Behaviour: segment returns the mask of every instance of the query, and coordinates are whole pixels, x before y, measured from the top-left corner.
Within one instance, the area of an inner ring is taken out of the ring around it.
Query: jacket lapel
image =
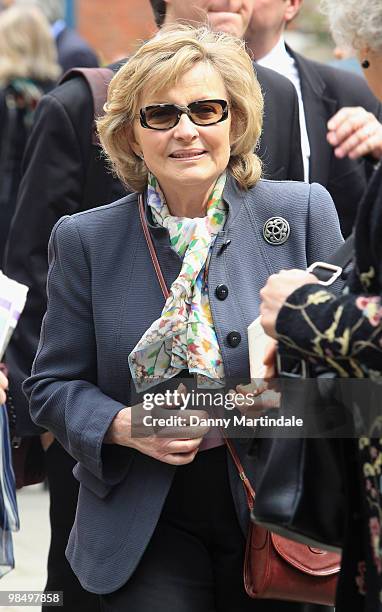
[[[328,184],[330,166],[333,150],[326,140],[327,128],[327,121],[335,114],[338,109],[338,102],[327,95],[326,90],[326,85],[319,72],[313,63],[296,53],[287,46],[288,53],[294,58],[299,74],[307,128],[311,152],[310,161],[310,182],[317,182],[324,185]]]

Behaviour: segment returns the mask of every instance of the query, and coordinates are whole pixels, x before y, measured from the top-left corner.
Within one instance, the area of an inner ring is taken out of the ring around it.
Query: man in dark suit
[[[296,115],[296,106],[297,100],[292,94],[285,80],[280,81],[274,71],[266,70],[260,66],[256,66],[256,72],[264,95],[265,103],[263,131],[258,153],[264,164],[263,173],[265,178],[277,180],[303,180],[301,153],[298,138],[296,139],[298,119]],[[197,22],[208,23],[212,29],[217,30],[227,31],[241,38],[253,6],[253,0],[243,0],[239,3],[232,0],[217,0],[213,2],[205,0],[195,0],[188,2],[181,0],[150,0],[158,27],[178,21],[187,21],[193,24]]]
[[[91,93],[84,79],[79,77],[68,81],[43,98],[37,110],[33,130],[25,156],[23,177],[20,188],[16,212],[10,232],[4,267],[9,276],[27,284],[30,288],[27,304],[7,354],[7,362],[10,374],[10,390],[17,411],[19,436],[29,436],[44,431],[35,427],[30,420],[27,402],[21,391],[21,383],[29,375],[32,362],[38,343],[41,322],[46,306],[45,284],[47,271],[47,244],[52,227],[61,216],[110,202],[124,195],[126,191],[107,169],[99,147],[92,145],[93,105]],[[51,513],[52,539],[48,563],[48,590],[65,590],[64,608],[73,612],[95,612],[98,604],[91,596],[81,589],[64,556],[65,546],[74,517],[79,485],[70,474],[75,462],[56,441],[48,447],[50,434],[44,434],[44,444],[47,448],[47,465],[51,499]],[[268,178],[301,180],[303,176],[299,138],[298,103],[294,88],[288,80],[271,71],[260,68],[258,75],[265,94],[265,122],[259,153],[264,161],[265,173]],[[227,22],[215,25],[242,36],[248,24],[253,0],[244,0],[238,10],[236,1],[216,0],[213,18],[218,19],[222,14]],[[201,0],[180,1],[176,3],[172,0],[166,4],[172,8],[166,21],[174,21],[179,16],[194,20],[202,4]],[[222,12],[216,11],[220,3]],[[154,10],[157,3],[152,2]]]
[[[284,42],[283,33],[287,25],[297,14],[301,7],[303,0],[255,0],[249,28],[245,36],[258,64],[274,69],[290,79],[296,88],[299,98],[301,139],[306,180],[321,183],[331,193],[338,212],[343,233],[347,235],[351,232],[359,203],[364,193],[368,179],[373,170],[373,165],[381,156],[382,127],[379,121],[382,117],[381,105],[371,92],[362,77],[310,60],[295,52]]]

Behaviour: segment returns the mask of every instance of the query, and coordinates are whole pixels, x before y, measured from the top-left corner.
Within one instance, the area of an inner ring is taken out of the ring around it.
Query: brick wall
[[[102,63],[108,63],[125,56],[133,50],[137,40],[147,38],[156,30],[149,0],[76,0],[75,10],[76,14],[76,26],[79,32],[99,54]]]

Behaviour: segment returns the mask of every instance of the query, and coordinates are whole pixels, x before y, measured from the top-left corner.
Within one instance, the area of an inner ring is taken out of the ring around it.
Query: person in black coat
[[[74,30],[63,24],[56,26],[58,32],[55,39],[58,53],[58,59],[64,73],[75,67],[86,67],[93,68],[98,67],[99,64],[97,55],[85,40]],[[55,32],[55,27],[53,24],[53,32]]]
[[[369,384],[362,386],[362,397],[357,393],[357,424],[363,437],[353,440],[346,440],[345,453],[347,468],[344,478],[347,482],[348,497],[344,515],[345,532],[341,573],[336,603],[336,612],[344,612],[351,609],[360,612],[380,612],[382,608],[382,450],[380,386],[382,378],[382,165],[374,173],[360,208],[355,229],[355,257],[354,266],[343,293],[338,297],[319,284],[314,276],[301,270],[284,271],[271,277],[261,292],[263,303],[261,309],[263,326],[266,332],[278,341],[280,351],[319,365],[341,377],[369,380]],[[382,8],[380,0],[337,0],[335,5],[327,0],[330,23],[339,44],[350,43],[355,47],[369,85],[378,98],[382,100]],[[378,402],[376,411],[371,419],[366,417],[376,398]],[[375,138],[375,150],[382,145],[382,139]]]
[[[283,34],[287,25],[300,10],[303,0],[271,0],[265,3],[261,0],[254,0],[251,21],[245,36],[257,62],[286,76],[293,82],[299,95],[301,136],[306,180],[318,182],[327,188],[334,200],[340,220],[343,233],[346,237],[351,233],[359,203],[364,193],[375,162],[381,153],[375,149],[374,135],[376,131],[382,132],[382,128],[379,122],[382,118],[382,107],[379,100],[374,96],[361,76],[305,58],[285,44]],[[361,139],[363,148],[357,148]]]
[[[10,391],[17,413],[17,431],[20,436],[29,436],[43,432],[31,422],[26,400],[21,389],[21,383],[29,374],[35,352],[37,348],[42,318],[46,308],[47,245],[52,228],[60,217],[113,201],[125,195],[125,189],[109,172],[99,147],[92,145],[93,119],[93,102],[87,83],[81,78],[74,78],[60,86],[42,99],[24,159],[23,178],[20,187],[16,213],[14,217],[5,260],[6,273],[30,287],[27,303],[6,355],[10,381]],[[50,444],[48,440],[46,453],[48,477],[50,487],[52,540],[49,554],[47,590],[64,590],[67,594],[64,605],[71,612],[88,610],[94,612],[98,603],[81,589],[66,560],[64,553],[77,502],[78,486],[71,473],[74,462],[57,441]],[[271,71],[260,68],[258,77],[265,95],[265,117],[263,134],[258,154],[262,157],[267,178],[299,180],[303,179],[299,134],[297,95],[289,81]],[[231,22],[239,23],[237,34],[243,35],[249,20],[251,0],[244,0],[245,13],[237,15],[232,7]],[[192,18],[194,7],[199,3],[195,0],[186,4]],[[43,434],[46,441],[49,434]]]
[[[54,86],[54,82],[60,71],[57,61],[57,54],[49,30],[49,26],[43,15],[34,7],[13,7],[0,14],[0,268],[11,220],[16,204],[16,197],[21,175],[21,161],[31,128],[36,107],[42,95]]]

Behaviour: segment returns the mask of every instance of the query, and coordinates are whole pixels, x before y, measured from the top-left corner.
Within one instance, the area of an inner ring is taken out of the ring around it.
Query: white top
[[[289,55],[285,46],[285,42],[282,36],[279,41],[267,55],[257,61],[259,65],[269,68],[288,78],[294,85],[297,93],[299,105],[299,115],[301,139],[301,146],[304,170],[304,180],[309,183],[309,171],[310,149],[305,117],[304,106],[302,96],[300,79],[294,58]]]

